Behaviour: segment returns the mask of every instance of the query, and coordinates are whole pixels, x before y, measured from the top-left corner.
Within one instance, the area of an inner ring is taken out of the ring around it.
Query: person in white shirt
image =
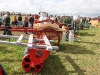
[[[5,20],[7,16],[7,15],[9,12],[5,12],[7,13],[4,15],[3,15],[2,19],[3,21],[4,26],[5,24]]]

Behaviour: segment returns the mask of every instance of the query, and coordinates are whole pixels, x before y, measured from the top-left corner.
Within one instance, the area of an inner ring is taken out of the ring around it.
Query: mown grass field
[[[51,53],[47,60],[46,59],[44,67],[40,73],[34,74],[35,75],[100,75],[100,37],[99,39],[100,35],[100,28],[95,28],[96,27],[89,29],[89,28],[82,30],[80,30],[80,37],[81,41],[75,40],[74,43],[71,43],[67,41],[65,42],[61,42],[61,44],[59,46],[60,50],[55,53]],[[21,62],[23,57],[23,52],[24,54],[25,47],[17,46],[8,45],[4,45],[0,44],[0,63],[4,68],[8,75],[31,75],[33,74],[26,73],[22,68]]]
[[[94,28],[89,29],[89,28],[82,30],[80,30],[80,37],[81,41],[75,40],[74,43],[71,43],[67,41],[65,42],[61,42],[61,44],[59,46],[60,50],[55,53],[51,53],[47,60],[46,59],[44,67],[40,73],[34,74],[35,75],[100,75],[100,37],[99,39],[100,35],[100,27],[98,28],[92,27]],[[22,64],[21,66],[22,60],[22,59],[24,55],[23,52],[24,54],[25,47],[20,46],[4,45],[0,44],[0,63],[4,68],[8,75],[33,75],[28,73],[26,73],[22,68]],[[13,20],[13,16],[11,16],[11,21]],[[10,40],[14,41],[16,40],[12,39]],[[1,30],[0,33],[2,33]],[[100,23],[99,24],[100,26]],[[18,34],[19,36],[19,33]]]

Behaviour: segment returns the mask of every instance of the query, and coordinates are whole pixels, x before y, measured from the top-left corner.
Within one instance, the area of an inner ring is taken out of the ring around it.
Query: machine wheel
[[[59,33],[55,30],[51,28],[47,28],[40,31],[41,36],[42,35],[46,35],[49,40],[55,40],[55,42],[53,44],[57,46],[60,44],[60,37]]]
[[[41,71],[44,66],[44,62],[36,65],[32,66],[31,65],[30,55],[28,54],[26,54],[23,59],[22,62],[22,68],[27,72],[32,73],[36,73]],[[37,55],[36,55],[36,56],[40,57]]]

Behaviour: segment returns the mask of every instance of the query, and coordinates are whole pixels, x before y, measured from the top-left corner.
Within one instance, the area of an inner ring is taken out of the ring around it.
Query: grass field
[[[81,30],[80,33],[80,37],[81,41],[75,40],[74,44],[67,41],[65,42],[61,42],[61,44],[59,46],[60,50],[55,53],[51,53],[47,60],[46,59],[44,67],[40,73],[34,74],[35,75],[100,75],[100,37],[99,39],[100,35],[100,28],[95,28],[94,26],[94,28]],[[21,62],[23,57],[23,52],[24,54],[25,47],[17,46],[8,45],[4,45],[0,44],[0,63],[4,68],[8,75],[31,75],[33,74],[25,73],[25,72],[22,68]],[[12,38],[11,40],[13,40]]]
[[[45,61],[45,65],[43,69],[40,73],[34,74],[35,75],[99,75],[100,73],[100,37],[99,39],[100,35],[100,28],[93,28],[91,29],[85,29],[80,31],[80,37],[81,41],[80,42],[76,40],[75,41],[74,43],[69,43],[68,41],[64,42],[61,42],[60,46],[58,47],[61,49],[54,54],[52,52],[51,54],[47,60]],[[7,75],[32,75],[28,73],[25,73],[22,68],[21,63],[23,57],[23,53],[25,49],[25,47],[17,46],[8,45],[4,45],[0,44],[0,65],[1,63],[7,73],[9,74]]]

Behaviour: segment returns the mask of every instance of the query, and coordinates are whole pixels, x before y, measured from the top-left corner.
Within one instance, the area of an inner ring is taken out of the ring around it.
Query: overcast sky
[[[12,11],[18,12],[31,13],[37,14],[39,11],[45,12],[48,12],[50,14],[65,15],[73,15],[88,16],[94,17],[96,16],[100,16],[100,0],[0,0],[0,10],[3,11],[1,10],[9,11],[13,12]]]

